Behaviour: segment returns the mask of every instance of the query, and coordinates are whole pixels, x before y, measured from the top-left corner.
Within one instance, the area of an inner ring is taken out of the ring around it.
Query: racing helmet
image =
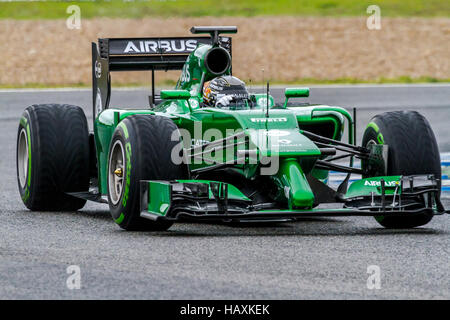
[[[203,105],[210,107],[221,107],[220,101],[224,101],[220,99],[227,96],[231,99],[228,100],[240,101],[249,99],[249,94],[245,86],[245,83],[236,77],[228,75],[215,78],[209,82],[205,83],[203,90]]]

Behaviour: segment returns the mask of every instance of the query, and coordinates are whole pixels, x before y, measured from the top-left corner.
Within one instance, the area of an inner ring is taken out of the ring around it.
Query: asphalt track
[[[0,90],[0,299],[73,299],[113,298],[118,299],[379,299],[450,299],[450,266],[449,253],[450,215],[436,217],[427,226],[411,230],[387,230],[379,227],[373,218],[348,217],[344,218],[308,218],[296,223],[278,223],[237,226],[192,223],[176,224],[167,232],[154,233],[121,231],[111,220],[107,206],[89,203],[81,212],[31,212],[25,209],[18,194],[15,172],[15,148],[18,120],[24,108],[33,103],[68,103],[83,106],[91,122],[91,98],[89,90],[24,90]],[[409,86],[388,86],[312,87],[309,102],[358,108],[357,119],[359,139],[368,120],[377,113],[397,109],[418,110],[426,116],[435,130],[441,152],[450,152],[449,124],[450,112],[450,85],[413,85]],[[113,105],[147,106],[147,92],[140,90],[118,90],[113,92],[112,101]],[[81,271],[81,289],[69,290],[66,285],[67,278],[66,267],[77,264]],[[372,290],[367,288],[367,268],[372,265],[379,266],[381,273],[381,288]],[[282,90],[273,87],[272,92],[278,101],[282,99]],[[450,208],[450,201],[444,200],[445,207]]]

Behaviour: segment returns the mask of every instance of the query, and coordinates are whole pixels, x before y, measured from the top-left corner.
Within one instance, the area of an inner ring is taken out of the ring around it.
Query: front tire
[[[362,145],[367,147],[370,144],[388,144],[388,158],[387,175],[400,175],[433,174],[440,180],[441,174],[440,154],[435,136],[429,123],[422,115],[414,111],[398,111],[394,112],[388,112],[375,116],[368,125],[364,133]],[[430,222],[433,216],[433,213],[423,213],[409,217],[393,217],[379,216],[375,217],[378,223],[387,228],[412,228],[424,225]],[[362,168],[365,169],[366,163],[362,160]]]
[[[174,164],[171,158],[172,149],[180,142],[180,135],[177,127],[171,119],[159,116],[137,115],[132,115],[120,122],[113,135],[108,156],[108,200],[111,214],[115,222],[122,228],[126,230],[141,230],[158,231],[167,230],[173,223],[169,221],[152,221],[140,217],[140,180],[170,180],[187,178],[187,166]],[[171,137],[175,137],[174,142]]]

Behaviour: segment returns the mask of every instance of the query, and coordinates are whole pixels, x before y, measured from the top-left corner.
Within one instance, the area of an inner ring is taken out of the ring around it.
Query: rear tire
[[[433,174],[440,179],[441,173],[440,155],[435,136],[429,123],[422,115],[414,111],[397,111],[395,112],[388,112],[375,116],[368,125],[364,133],[362,145],[367,146],[371,143],[388,145],[388,158],[387,175],[403,175],[426,174]],[[431,221],[433,214],[428,213],[424,213],[409,217],[392,217],[378,216],[374,218],[383,226],[387,228],[412,228],[424,225]],[[362,161],[362,167],[364,170],[366,164]]]
[[[168,180],[188,178],[187,166],[183,164],[179,165],[173,163],[171,156],[172,149],[180,142],[180,135],[177,127],[171,119],[159,116],[133,115],[123,120],[116,128],[111,141],[108,159],[108,196],[110,211],[115,222],[122,228],[126,230],[136,230],[159,231],[167,230],[174,222],[168,221],[153,221],[140,217],[140,180]],[[121,173],[121,177],[113,173],[118,169]],[[171,141],[174,133],[176,141]]]
[[[26,207],[33,211],[74,211],[80,209],[85,205],[86,201],[68,195],[64,192],[80,192],[87,191],[89,187],[89,144],[87,120],[81,107],[69,105],[45,104],[43,105],[33,105],[27,108],[22,115],[18,130],[16,156],[16,163],[19,192]]]

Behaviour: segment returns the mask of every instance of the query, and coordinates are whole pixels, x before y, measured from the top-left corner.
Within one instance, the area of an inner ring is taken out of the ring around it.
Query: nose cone
[[[311,208],[314,201],[314,195],[304,174],[297,160],[293,158],[289,159],[283,159],[280,163],[280,168],[276,178],[282,185],[285,193],[284,195],[288,202],[290,209],[297,208]]]

